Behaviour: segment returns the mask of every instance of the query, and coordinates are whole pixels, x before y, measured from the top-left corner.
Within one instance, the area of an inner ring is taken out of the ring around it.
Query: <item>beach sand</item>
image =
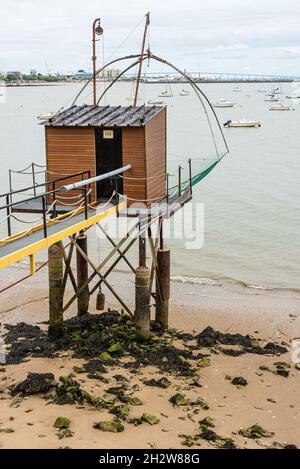
[[[56,379],[73,372],[73,366],[83,365],[87,360],[73,357],[71,351],[61,352],[57,358],[29,358],[19,364],[4,365],[0,374],[0,448],[58,448],[67,446],[74,448],[186,448],[182,444],[185,435],[194,436],[200,434],[199,421],[208,416],[213,417],[215,426],[211,429],[219,435],[233,439],[239,448],[283,447],[286,443],[300,446],[300,372],[293,363],[291,349],[293,340],[300,336],[300,296],[297,292],[278,290],[268,291],[234,285],[217,286],[172,282],[171,290],[170,327],[197,335],[209,325],[222,332],[247,334],[260,338],[264,344],[270,341],[288,348],[288,353],[276,356],[247,353],[234,357],[210,349],[198,350],[210,356],[210,366],[197,368],[201,388],[191,386],[191,378],[164,373],[154,366],[143,366],[133,373],[120,362],[109,367],[107,375],[108,383],[87,378],[85,373],[76,374],[75,378],[84,389],[97,396],[102,396],[110,386],[118,386],[114,376],[120,374],[129,380],[129,387],[136,385],[134,395],[142,400],[143,405],[130,407],[130,418],[138,418],[144,413],[155,415],[160,422],[152,426],[147,423],[137,426],[124,422],[125,431],[118,433],[103,432],[92,427],[95,421],[112,420],[113,416],[106,410],[96,410],[88,406],[50,404],[39,396],[30,396],[13,406],[9,388],[13,384],[26,378],[28,372],[53,373]],[[43,270],[37,276],[0,295],[1,336],[6,333],[5,324],[15,325],[20,322],[37,325],[43,329],[48,318],[47,271]],[[117,271],[111,278],[111,283],[132,309],[134,300],[133,277]],[[275,435],[268,438],[246,438],[238,433],[240,429],[249,427],[258,424]],[[208,410],[193,405],[175,406],[168,399],[176,393],[184,394],[192,403],[200,397],[210,405]],[[68,417],[71,421],[70,429],[75,435],[59,440],[54,423],[58,416]],[[26,266],[6,269],[2,274],[1,288],[27,273]],[[166,377],[172,384],[166,389],[143,385],[143,379]],[[283,377],[273,372],[277,361],[288,363],[289,377]],[[201,448],[213,448],[215,443],[201,438],[193,442]],[[106,308],[121,310],[114,299],[106,292]],[[248,384],[244,386],[234,386],[229,378],[244,377]],[[66,319],[76,315],[76,304],[66,313]],[[95,313],[95,298],[91,298],[90,313]],[[1,429],[12,429],[11,433],[1,432]]]

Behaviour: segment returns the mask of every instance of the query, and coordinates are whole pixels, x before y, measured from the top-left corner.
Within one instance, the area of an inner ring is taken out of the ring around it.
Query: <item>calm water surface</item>
[[[173,258],[173,275],[182,280],[203,283],[214,283],[239,282],[258,287],[300,289],[300,258],[300,212],[299,208],[300,194],[299,178],[300,174],[300,105],[293,102],[294,112],[270,112],[262,94],[256,91],[262,88],[269,89],[269,85],[253,84],[241,84],[241,92],[233,92],[234,84],[208,84],[200,86],[213,102],[221,98],[233,100],[238,104],[233,108],[217,109],[221,124],[229,119],[236,120],[244,117],[261,121],[263,125],[257,129],[223,129],[231,152],[214,171],[194,189],[194,201],[203,203],[205,210],[205,241],[202,249],[186,251],[184,242],[180,240],[170,240]],[[8,190],[8,168],[21,169],[33,161],[45,164],[44,135],[43,126],[39,125],[36,116],[41,113],[55,111],[63,105],[68,104],[80,86],[74,85],[28,88],[6,88],[6,102],[0,104],[0,141],[1,145],[0,192]],[[193,93],[185,97],[177,95],[182,86],[173,85],[174,98],[167,99],[168,109],[168,145],[169,159],[183,159],[213,154],[214,150],[205,118],[198,101]],[[120,82],[107,97],[107,104],[127,104],[132,85]],[[142,90],[142,100],[154,99],[165,87],[157,84],[144,86]],[[105,252],[107,246],[93,237],[92,249]],[[27,185],[26,176],[14,176],[14,186]],[[292,85],[284,84],[282,97],[293,92]],[[4,234],[4,227],[0,224],[0,231]],[[90,95],[83,98],[88,102]],[[184,223],[192,223],[191,218]],[[220,151],[222,146],[218,137]]]

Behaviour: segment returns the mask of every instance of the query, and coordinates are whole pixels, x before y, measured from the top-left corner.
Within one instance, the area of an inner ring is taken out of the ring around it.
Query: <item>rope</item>
[[[33,220],[27,221],[20,219],[13,214],[11,214],[11,217],[15,219],[16,221],[26,224],[38,223],[36,222],[43,220],[43,216],[37,219]],[[55,200],[47,210],[45,213],[45,216],[47,216],[50,212],[56,203],[56,201]]]
[[[122,179],[131,180],[145,180],[158,179],[165,176],[164,175],[163,173],[157,176],[141,177],[131,177],[119,175]]]
[[[111,197],[110,198],[107,202],[101,205],[102,204],[100,204],[95,207],[90,204],[88,204],[88,207],[93,210],[98,210],[99,207],[103,208],[107,206],[111,201],[116,194],[115,190],[114,190]]]
[[[74,196],[64,195],[56,195],[57,200],[58,198],[73,199],[81,197],[81,194],[79,194]]]
[[[50,174],[58,175],[63,176],[72,176],[72,174],[68,173],[61,173],[48,170],[44,171]]]
[[[131,201],[142,202],[151,202],[159,200],[163,200],[161,199],[165,198],[165,194],[163,194],[159,197],[158,197],[151,199],[136,199],[128,197],[126,198]],[[175,196],[175,193],[174,194]]]
[[[83,200],[84,202],[84,198],[75,202],[70,203],[64,202],[59,200],[60,205],[67,206],[73,206],[77,204],[80,204]]]
[[[35,228],[33,227],[32,227],[25,230],[18,234],[13,236],[11,239],[8,239],[6,238],[2,240],[0,238],[0,245],[4,245],[8,244],[13,241],[17,240],[25,236],[31,231]]]
[[[83,207],[84,203],[83,201],[82,203],[78,208],[71,212],[70,212],[69,216],[64,216],[62,219],[58,218],[51,220],[51,225],[52,223],[54,224],[63,222],[63,221],[71,219],[71,218],[77,214],[79,210]]]
[[[0,238],[0,245],[4,245],[16,240],[24,237],[31,232],[37,227],[35,226],[31,227],[18,234],[14,235],[10,238],[6,238],[2,240]],[[77,214],[84,204],[84,200],[82,203],[76,210],[72,211],[70,216],[63,216],[60,220],[58,216],[58,218],[52,220],[48,220],[48,222],[50,221],[52,225],[53,224],[61,222],[65,220],[71,219],[73,216]],[[38,219],[34,221],[27,222],[23,220],[19,219],[14,215],[10,215],[18,221],[24,223],[37,223],[35,222],[40,221],[44,218],[43,217]],[[52,208],[56,203],[56,201],[54,201],[45,214],[48,215]],[[87,193],[88,196],[91,191],[90,189]]]
[[[28,175],[33,176],[33,174],[36,175],[40,174],[44,174],[46,171],[47,170],[41,171],[31,172],[15,171],[11,170],[11,172],[15,174]]]

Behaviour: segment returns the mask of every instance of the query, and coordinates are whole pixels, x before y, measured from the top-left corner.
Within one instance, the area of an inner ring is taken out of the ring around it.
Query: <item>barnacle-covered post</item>
[[[83,257],[83,256],[79,250],[77,250],[77,256],[76,254],[77,264],[77,284],[78,290],[82,292],[78,295],[77,304],[77,312],[78,316],[88,313],[90,294],[89,295],[88,278],[88,264],[87,259]],[[85,233],[82,233],[77,237],[76,242],[79,247],[87,256],[88,252],[87,245],[87,237]],[[86,285],[84,289],[81,288]]]
[[[150,277],[150,269],[146,265],[146,230],[139,235],[139,266],[136,270],[135,275],[135,317],[136,335],[138,339],[148,340],[150,331],[150,308],[149,299]],[[142,228],[142,221],[139,228]]]
[[[164,328],[168,328],[169,322],[169,310],[170,288],[170,249],[165,246],[163,240],[163,226],[161,223],[160,242],[160,247],[157,252],[157,262],[156,285],[156,313],[155,320]]]
[[[48,266],[49,288],[49,327],[48,332],[50,337],[55,338],[63,336],[63,298],[64,294],[63,279],[63,245],[61,241],[59,241],[48,248]]]

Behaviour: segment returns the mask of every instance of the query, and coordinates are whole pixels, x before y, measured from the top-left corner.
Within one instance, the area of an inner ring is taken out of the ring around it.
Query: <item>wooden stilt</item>
[[[145,232],[139,236],[139,266],[135,272],[135,318],[136,334],[137,338],[146,340],[149,338],[150,330],[150,303],[149,299],[150,277],[150,271],[148,267],[146,267],[146,232]],[[139,227],[142,228],[145,221],[142,219]]]
[[[59,337],[63,335],[63,298],[64,294],[63,279],[63,245],[61,241],[49,246],[48,253],[48,265],[49,287],[49,327],[48,331],[50,337],[55,338]]]
[[[86,259],[78,249],[76,253],[77,265],[77,285],[79,293],[77,301],[78,309],[77,307],[78,316],[84,315],[84,314],[88,313],[90,295],[89,290],[88,284],[81,292],[80,290],[83,285],[85,285],[88,280],[88,263]],[[76,242],[82,251],[87,255],[87,236],[84,234],[82,234],[77,237]]]
[[[169,318],[169,309],[170,287],[170,249],[165,247],[158,250],[157,253],[157,263],[156,286],[156,321],[164,328],[168,328]]]
[[[150,314],[149,297],[150,275],[150,271],[148,267],[144,266],[140,266],[136,269],[135,278],[135,315],[136,335],[138,339],[148,339],[150,332]]]

